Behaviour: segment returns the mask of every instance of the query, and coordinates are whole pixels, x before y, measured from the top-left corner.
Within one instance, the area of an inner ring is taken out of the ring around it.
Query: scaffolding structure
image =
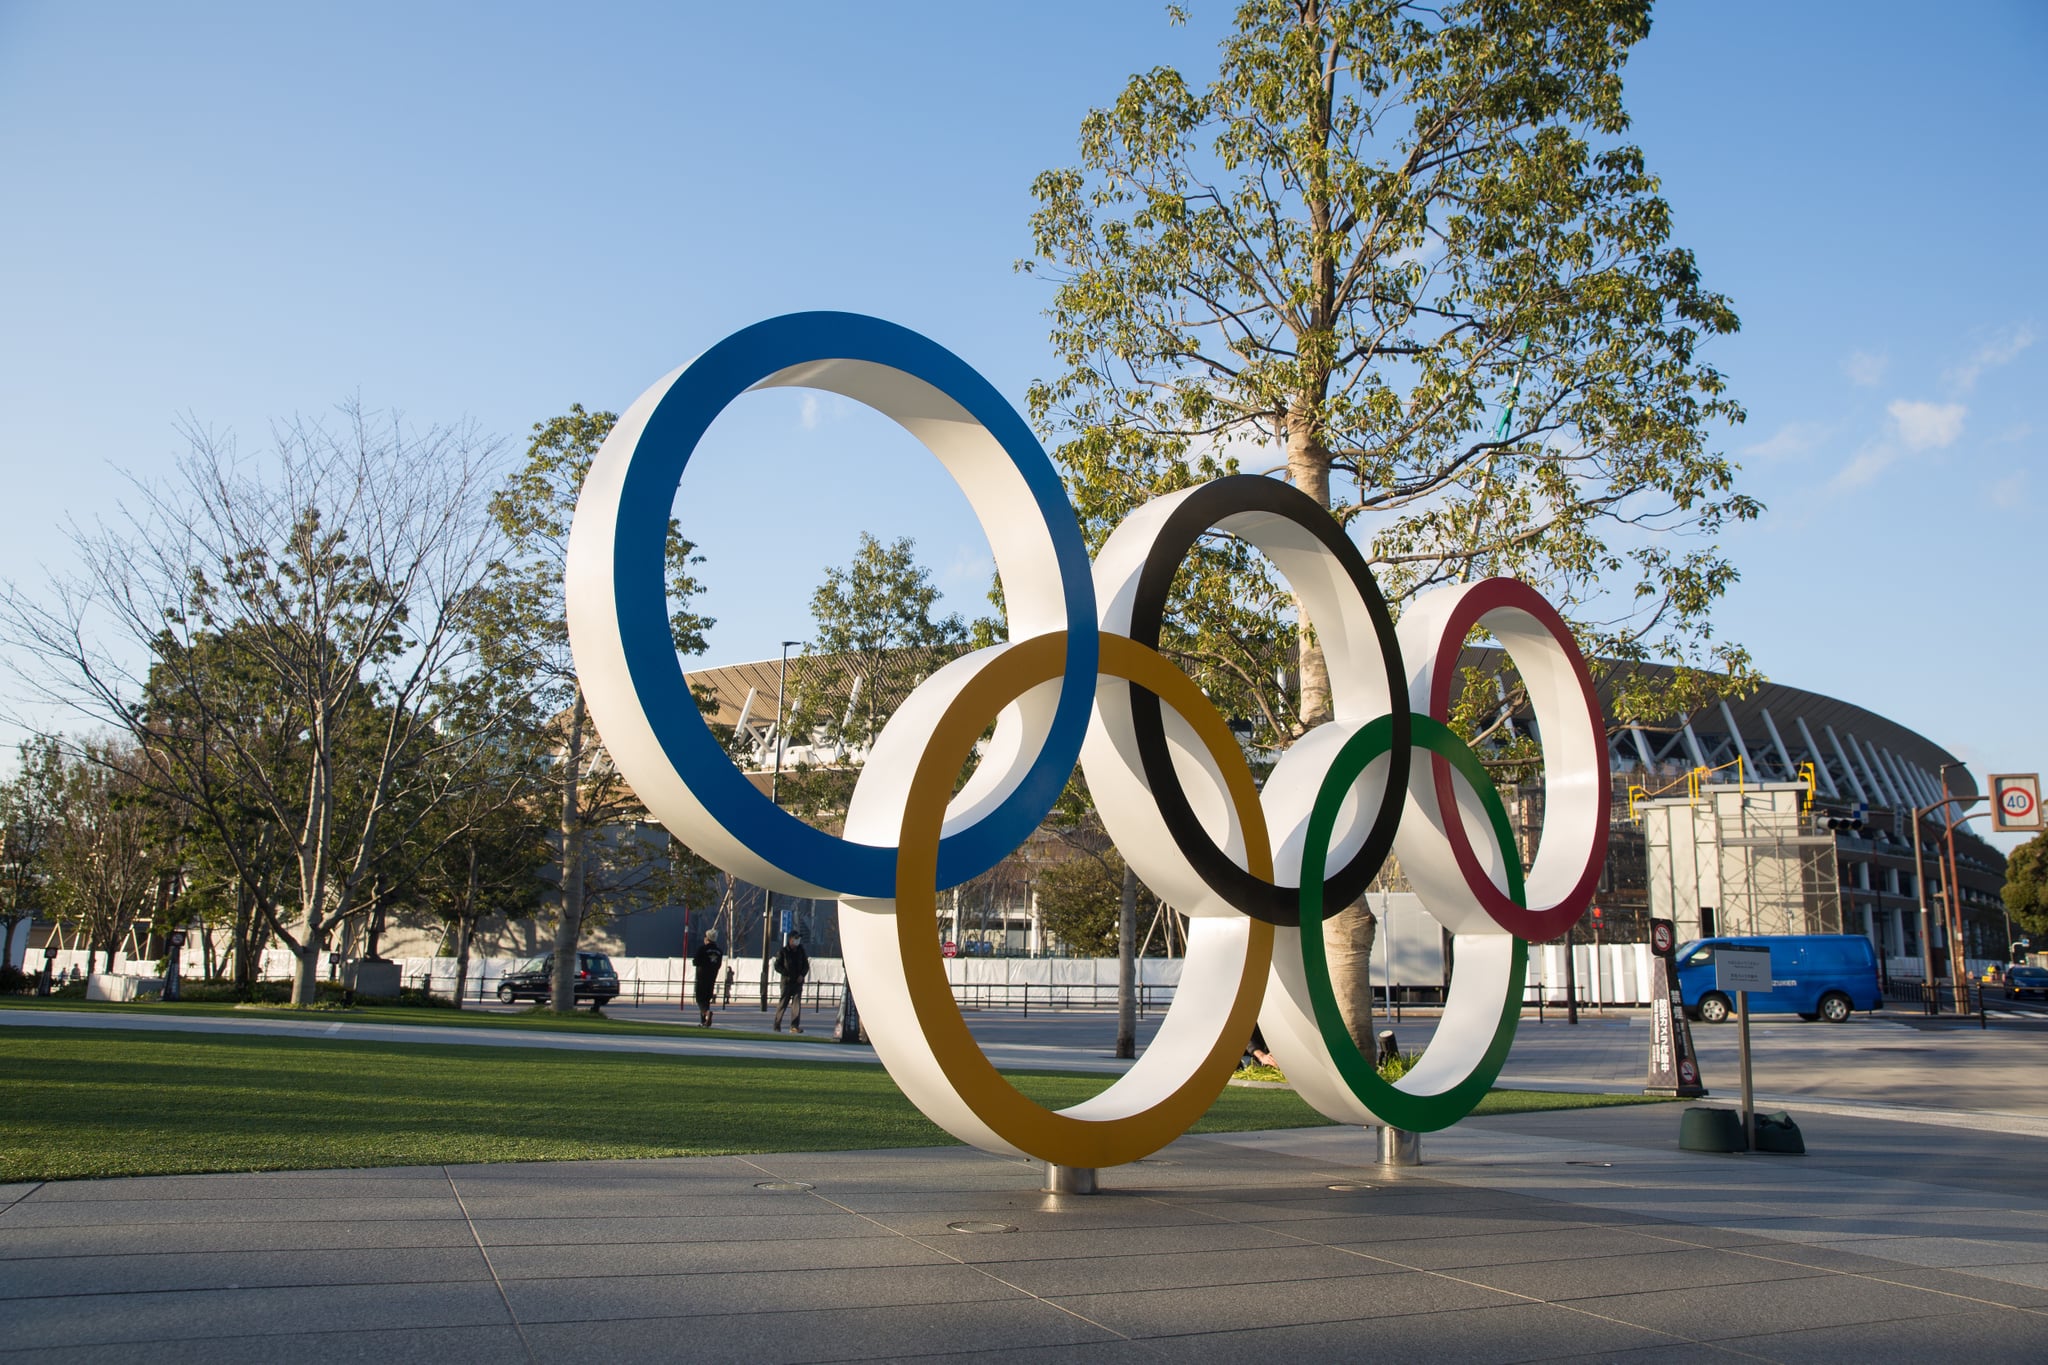
[[[1643,829],[1652,915],[1673,920],[1681,939],[1721,936],[1841,933],[1843,919],[1835,836],[1813,823],[1810,783],[1703,782],[1696,771],[1683,797],[1632,793],[1631,806]]]

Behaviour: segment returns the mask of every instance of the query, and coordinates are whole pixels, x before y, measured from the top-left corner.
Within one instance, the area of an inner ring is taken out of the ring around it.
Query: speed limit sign
[[[2039,774],[1991,774],[1989,778],[1993,832],[2008,833],[2040,832],[2044,830]]]

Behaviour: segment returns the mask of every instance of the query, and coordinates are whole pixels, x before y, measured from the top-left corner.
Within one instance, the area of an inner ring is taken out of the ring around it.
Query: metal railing
[[[953,996],[963,1010],[1019,1008],[1027,1018],[1034,1007],[1041,1010],[1092,1009],[1116,1006],[1119,988],[1114,983],[1007,983],[955,982]],[[622,980],[613,1002],[641,1006],[670,1004],[685,1009],[695,1009],[693,981],[685,980],[658,981]],[[716,991],[720,1009],[759,1006],[762,995],[758,976],[736,977],[729,984],[721,980]],[[837,1009],[843,982],[808,979],[801,993],[805,1010]],[[1141,1016],[1170,1006],[1177,990],[1173,984],[1139,983],[1136,1006]],[[461,1002],[466,1005],[496,1003],[499,981],[473,977],[464,984]],[[406,979],[404,985],[446,996],[445,978],[419,971]],[[780,979],[769,980],[766,996],[770,1009],[780,1001]]]
[[[1910,1008],[1917,1007],[1929,1016],[1974,1017],[1982,1028],[1988,1028],[1986,1005],[1987,990],[1983,983],[1968,982],[1961,986],[1948,981],[1901,980],[1894,977],[1884,988],[1885,1001]]]

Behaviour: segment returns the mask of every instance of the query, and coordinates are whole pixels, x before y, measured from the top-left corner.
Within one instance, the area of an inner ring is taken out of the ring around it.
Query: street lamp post
[[[786,732],[784,705],[788,652],[801,641],[785,640],[781,642],[781,660],[779,668],[775,723],[775,746],[771,785],[771,803],[779,807],[779,781],[782,768]],[[764,887],[761,947],[760,988],[760,1008],[764,1013],[768,1007],[768,980],[770,964],[769,938],[773,907],[773,891]]]
[[[1945,900],[1951,922],[1951,975],[1959,989],[1967,978],[1967,962],[1959,960],[1956,950],[1962,943],[1963,923],[1959,892],[1959,879],[1954,840],[1955,812],[1944,812],[1946,850],[1948,865],[1945,881]],[[1959,763],[1945,763],[1939,769],[1942,795],[1945,801],[1949,798],[1947,773],[1950,768],[1965,766]]]

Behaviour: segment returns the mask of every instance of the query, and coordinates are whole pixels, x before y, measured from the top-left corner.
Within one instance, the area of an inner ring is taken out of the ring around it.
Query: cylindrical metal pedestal
[[[1080,1195],[1092,1195],[1098,1192],[1097,1168],[1068,1167],[1047,1163],[1047,1190],[1054,1193]]]
[[[1395,1166],[1413,1166],[1421,1164],[1420,1134],[1387,1126],[1377,1128],[1378,1138],[1378,1159],[1380,1164]]]

